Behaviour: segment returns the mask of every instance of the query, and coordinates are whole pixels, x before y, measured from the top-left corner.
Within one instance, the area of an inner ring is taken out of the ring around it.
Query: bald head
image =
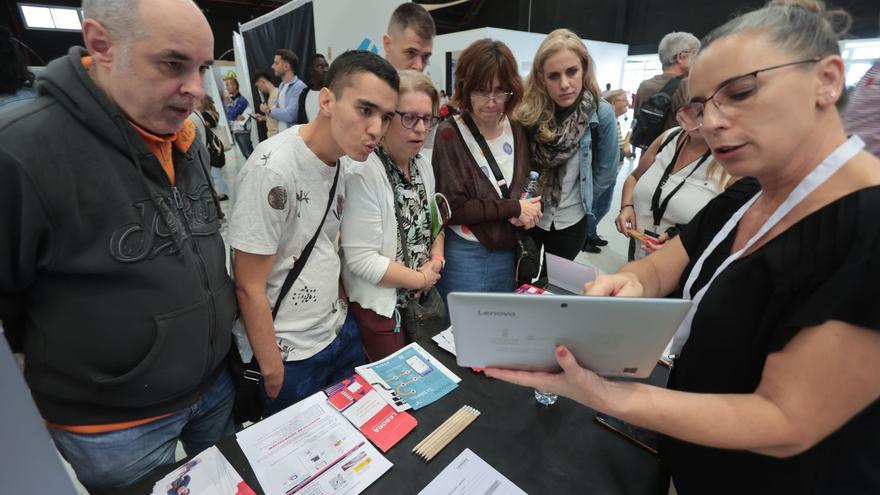
[[[213,35],[209,23],[197,5],[192,0],[138,0],[138,14],[144,29],[148,33],[143,33],[139,38],[149,37],[158,41],[163,36],[175,37],[182,43],[196,43],[209,44],[213,52]]]
[[[197,6],[190,0],[85,0],[83,4],[84,11],[83,34],[84,42],[94,62],[92,75],[98,85],[131,121],[157,134],[169,134],[177,131],[193,108],[196,101],[204,95],[203,76],[213,62],[213,35],[206,19]]]
[[[195,3],[190,0],[82,0],[83,19],[92,19],[100,23],[111,35],[116,42],[126,44],[140,38],[165,22],[177,20],[196,29],[205,30],[210,33],[210,28],[206,19]]]

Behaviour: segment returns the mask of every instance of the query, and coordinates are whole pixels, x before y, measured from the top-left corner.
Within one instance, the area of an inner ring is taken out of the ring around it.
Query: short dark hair
[[[13,94],[21,88],[31,86],[35,76],[28,70],[25,58],[12,36],[11,32],[5,26],[0,26],[0,59],[5,61],[0,66],[0,94]]]
[[[323,54],[319,53],[314,53],[316,54],[311,55],[308,60],[307,67],[310,68],[318,58],[324,58],[326,62],[326,58]]]
[[[275,55],[280,57],[284,61],[290,65],[293,72],[297,72],[298,66],[299,58],[292,50],[283,48],[276,50]]]
[[[330,66],[324,84],[336,93],[337,97],[341,96],[343,89],[349,85],[352,77],[361,73],[370,73],[387,83],[395,92],[399,92],[400,80],[397,72],[391,64],[377,54],[363,50],[351,50],[345,52],[336,58]]]
[[[267,71],[261,70],[257,70],[254,74],[252,79],[254,84],[260,79],[264,79],[274,84],[275,84],[274,79]]]
[[[434,21],[431,15],[422,5],[412,2],[400,4],[393,12],[389,22],[388,29],[389,33],[394,30],[404,31],[408,27],[413,29],[419,37],[425,40],[432,40],[436,34],[436,30]]]

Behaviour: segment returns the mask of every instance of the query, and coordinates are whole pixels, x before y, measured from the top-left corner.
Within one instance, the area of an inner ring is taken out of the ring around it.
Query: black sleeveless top
[[[712,284],[694,317],[691,335],[675,364],[669,389],[707,393],[752,393],[758,387],[767,355],[781,350],[801,329],[834,320],[880,330],[880,302],[875,284],[880,280],[880,186],[860,190],[839,199],[802,219],[753,253],[732,263]],[[703,447],[669,438],[663,438],[662,455],[680,494],[732,493],[817,494],[880,494],[880,403],[879,399],[808,451],[793,457],[782,459],[746,452]],[[680,235],[691,262],[683,275],[682,286],[695,262],[727,220],[760,189],[756,180],[746,177],[709,203]],[[707,260],[692,290],[694,294],[705,285],[715,270],[730,254],[736,228]]]

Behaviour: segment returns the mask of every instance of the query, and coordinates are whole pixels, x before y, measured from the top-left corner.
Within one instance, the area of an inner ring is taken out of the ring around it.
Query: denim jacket
[[[618,170],[619,156],[617,120],[612,105],[600,97],[597,109],[591,116],[589,122],[589,128],[584,132],[580,142],[580,164],[581,196],[584,209],[588,216],[593,216],[594,200],[598,198],[610,187],[614,187]],[[592,140],[594,132],[598,138],[596,152],[597,156],[594,165]]]

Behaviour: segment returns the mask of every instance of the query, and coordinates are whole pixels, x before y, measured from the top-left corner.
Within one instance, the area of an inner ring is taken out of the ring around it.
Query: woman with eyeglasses
[[[342,276],[352,311],[360,329],[367,357],[372,361],[382,359],[406,345],[406,333],[400,313],[415,298],[435,285],[440,278],[444,263],[444,236],[433,236],[431,209],[435,194],[435,179],[430,163],[419,153],[429,132],[438,123],[439,94],[428,77],[418,71],[402,70],[400,74],[400,97],[395,116],[379,145],[365,162],[352,164],[346,178],[347,202],[341,226],[341,243],[344,260]]]
[[[680,495],[713,493],[880,494],[880,309],[875,282],[880,278],[880,160],[864,151],[862,140],[846,136],[836,106],[844,86],[844,65],[831,21],[846,15],[828,13],[815,3],[788,0],[735,18],[707,36],[690,72],[690,104],[678,118],[685,128],[698,128],[721,165],[733,176],[753,177],[763,190],[755,192],[743,178],[709,203],[669,245],[642,260],[625,265],[617,274],[599,277],[585,288],[590,296],[662,297],[681,285],[693,305],[673,343],[674,360],[668,390],[639,383],[609,381],[580,366],[566,347],[556,347],[556,357],[564,371],[558,374],[487,370],[491,376],[565,395],[595,409],[663,434],[660,452]]]
[[[517,241],[515,228],[533,228],[540,217],[540,198],[519,199],[528,179],[530,168],[530,148],[525,130],[509,117],[521,98],[522,85],[516,60],[508,47],[500,41],[482,39],[471,44],[460,55],[456,68],[452,105],[460,110],[460,114],[438,125],[432,156],[432,161],[438,190],[447,198],[451,211],[446,238],[446,269],[437,287],[444,299],[452,291],[479,292],[509,292],[515,289],[514,247]]]
[[[642,258],[666,245],[707,203],[718,195],[733,182],[718,161],[712,159],[711,150],[697,128],[674,127],[660,135],[643,154],[637,167],[623,183],[620,212],[615,221],[616,229],[625,236],[631,238],[630,261]],[[681,120],[681,109],[676,116]]]
[[[594,63],[582,40],[568,29],[557,29],[547,36],[537,50],[527,82],[524,99],[516,114],[519,121],[528,129],[533,142],[533,158],[540,177],[539,188],[544,199],[543,215],[536,229],[530,232],[540,248],[543,244],[545,252],[573,260],[583,248],[589,252],[598,253],[607,242],[599,238],[597,231],[598,222],[609,210],[617,174],[619,157],[617,120],[612,106],[600,96]]]

